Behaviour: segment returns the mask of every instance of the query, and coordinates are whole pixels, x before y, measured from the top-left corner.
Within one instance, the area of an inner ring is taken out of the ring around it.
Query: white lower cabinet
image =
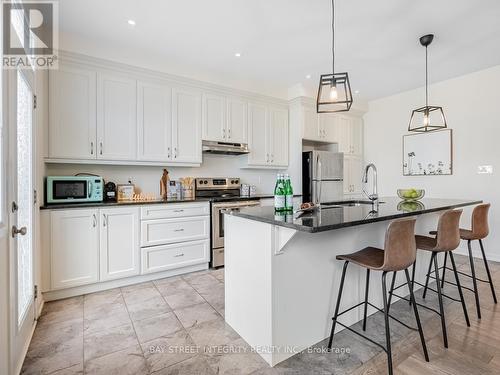
[[[201,263],[208,262],[209,258],[209,253],[210,241],[206,238],[205,240],[193,241],[142,248],[141,250],[142,266],[142,273],[145,274],[168,270],[175,268],[184,267]]]
[[[47,215],[42,216],[46,227],[51,229],[41,235],[49,235],[41,241],[48,250],[42,252],[50,258],[43,261],[50,275],[44,287],[44,291],[54,291],[125,278],[191,266],[207,264],[210,259],[210,219],[208,202],[195,202],[191,203],[155,204],[139,206],[129,206],[89,209],[76,209],[53,210]]]
[[[93,209],[89,210],[79,210],[70,210],[52,211],[50,217],[50,235],[51,249],[50,253],[51,279],[50,284],[51,289],[59,289],[77,286],[97,282],[99,279],[99,223],[98,210]]]
[[[100,280],[102,281],[137,275],[140,273],[139,221],[139,207],[124,207],[122,208],[99,209],[100,213]]]

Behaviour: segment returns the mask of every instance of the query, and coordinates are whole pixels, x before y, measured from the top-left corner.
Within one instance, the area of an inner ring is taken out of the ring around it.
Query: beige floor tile
[[[84,360],[86,361],[95,358],[121,350],[137,344],[138,343],[136,335],[134,330],[132,324],[127,324],[125,325],[106,329],[94,334],[88,335],[84,335]]]
[[[173,312],[170,312],[165,314],[159,315],[149,318],[137,321],[134,321],[134,325],[136,333],[140,343],[150,341],[159,337],[168,335],[172,333],[184,329],[180,322],[176,316]]]
[[[220,319],[220,315],[207,303],[199,304],[176,310],[173,311],[179,319],[182,324],[185,328],[190,328],[197,324],[203,323],[211,320]]]
[[[149,374],[149,372],[146,360],[139,345],[137,345],[97,358],[89,360],[85,362],[85,373],[91,375],[144,375]]]

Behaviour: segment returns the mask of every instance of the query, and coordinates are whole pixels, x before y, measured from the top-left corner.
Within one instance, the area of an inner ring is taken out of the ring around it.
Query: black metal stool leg
[[[346,270],[349,262],[347,260],[344,264],[342,273],[340,286],[334,314],[331,332],[329,340],[328,348],[331,349],[334,333],[338,315],[341,299],[343,289],[344,285]]]
[[[388,299],[388,310],[390,310],[391,303],[392,299],[393,291],[396,278],[397,271],[394,271],[393,274],[391,282],[391,284]]]
[[[411,284],[412,292],[414,289],[415,275],[416,261],[416,259],[412,266],[412,273]],[[411,306],[412,303],[411,300],[410,298],[409,305]]]
[[[448,252],[445,252],[444,259],[442,275],[441,284],[441,288],[444,288],[445,280],[445,274],[447,262],[448,254]]]
[[[474,261],[472,254],[471,240],[468,240],[468,248],[470,265],[474,290],[475,298],[477,315],[478,319],[481,319],[481,315],[479,297],[475,272]]]
[[[495,304],[497,304],[497,299],[495,291],[490,272],[489,267],[485,254],[483,244],[481,239],[479,239],[479,242],[483,258],[484,263],[486,270],[490,286],[493,298]]]
[[[436,281],[436,285],[438,296],[440,311],[442,328],[444,347],[448,349],[448,344],[446,326],[444,309],[442,296],[440,283],[439,276],[439,272],[437,258],[435,255],[433,258],[435,273]]]
[[[453,270],[455,277],[456,283],[460,297],[465,319],[468,327],[470,327],[470,323],[466,305],[464,299],[459,277],[454,259],[453,254],[454,253],[450,252],[450,258]]]
[[[428,270],[426,276],[426,280],[424,290],[422,297],[424,299],[425,299],[427,291],[430,275],[432,264],[434,259],[436,255],[437,254],[433,252],[430,259]]]
[[[391,375],[393,374],[392,358],[391,345],[390,331],[389,322],[388,309],[387,296],[386,277],[387,273],[385,270],[382,275],[382,290],[384,309],[385,328],[386,338],[386,345],[388,361],[388,374]]]
[[[366,331],[366,324],[367,314],[368,300],[369,288],[370,274],[370,270],[371,269],[367,268],[366,277],[365,297],[364,310],[363,327],[363,331]]]
[[[429,358],[425,340],[424,335],[419,316],[417,307],[415,301],[413,291],[410,280],[408,269],[405,269],[405,274],[410,295],[410,301],[412,301],[413,308],[416,321],[423,350],[425,359],[428,363],[429,362]]]

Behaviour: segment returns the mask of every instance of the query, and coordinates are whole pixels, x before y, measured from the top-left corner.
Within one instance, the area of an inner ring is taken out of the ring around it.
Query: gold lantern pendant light
[[[335,73],[335,50],[334,5],[334,0],[332,0],[332,73],[321,75],[319,85],[317,100],[317,113],[327,113],[349,111],[353,102],[352,94],[348,74],[347,72],[341,73]]]
[[[428,46],[432,43],[434,36],[432,33],[421,37],[420,40],[421,45],[425,47],[426,55],[426,67],[425,72],[426,76],[425,85],[425,106],[414,110],[413,109],[408,128],[408,131],[413,132],[428,132],[437,130],[447,128],[446,118],[442,107],[436,106],[430,106],[428,103]]]

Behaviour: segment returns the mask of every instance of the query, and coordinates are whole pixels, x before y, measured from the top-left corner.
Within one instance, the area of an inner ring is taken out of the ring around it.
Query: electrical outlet
[[[478,166],[477,170],[477,174],[493,174],[493,166],[489,165],[480,165],[482,166]]]

